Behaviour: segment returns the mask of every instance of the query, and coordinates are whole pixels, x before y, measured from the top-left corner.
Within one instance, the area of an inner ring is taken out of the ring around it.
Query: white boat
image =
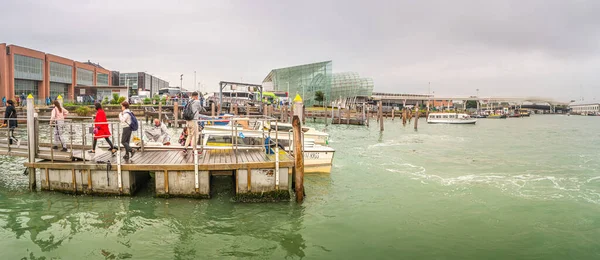
[[[475,124],[477,121],[477,119],[471,118],[469,115],[461,113],[430,113],[428,119],[427,117],[427,122],[431,124]]]
[[[264,120],[259,120],[252,122],[248,119],[242,118],[240,119],[236,119],[236,127],[234,128],[231,121],[226,125],[205,124],[204,129],[207,130],[214,130],[231,132],[235,132],[237,127],[237,132],[251,133],[261,133],[271,131],[271,136],[275,136],[274,130],[277,128],[278,136],[279,139],[290,139],[292,129],[292,124],[286,123],[280,123],[270,122],[270,124],[266,124]],[[305,139],[313,139],[315,144],[328,145],[329,139],[329,134],[317,130],[312,127],[302,127]]]
[[[265,137],[260,133],[245,131],[239,132],[236,140],[233,139],[230,132],[215,130],[205,130],[202,131],[202,143],[205,148],[210,149],[231,149],[236,141],[238,148],[253,149],[263,149],[267,148],[265,144]],[[304,157],[304,168],[306,173],[329,173],[331,170],[335,149],[317,144],[311,139],[305,138],[303,147]],[[287,139],[280,138],[278,142],[280,148],[288,152],[293,151],[292,142]],[[275,142],[271,141],[271,145],[274,146]],[[271,134],[274,140],[275,135]]]

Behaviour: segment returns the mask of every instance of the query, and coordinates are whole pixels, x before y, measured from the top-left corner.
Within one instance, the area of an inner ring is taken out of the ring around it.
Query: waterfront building
[[[361,78],[357,72],[350,72],[332,73],[332,61],[324,61],[315,63],[277,69],[273,69],[266,77],[263,81],[262,85],[265,91],[283,91],[288,92],[290,97],[299,94],[306,105],[310,106],[317,103],[315,100],[315,93],[320,90],[325,96],[325,104],[332,102],[339,104],[344,104],[351,102],[365,101],[370,97],[374,87],[373,79],[367,78]]]
[[[345,107],[349,104],[359,104],[368,101],[372,94],[374,86],[374,81],[370,78],[361,78],[357,72],[343,72],[341,73],[333,73],[333,78],[331,96],[335,103]]]
[[[269,73],[263,81],[263,88],[266,90],[283,91],[288,92],[290,97],[294,97],[297,93],[301,96],[305,105],[310,106],[315,103],[315,93],[319,91],[323,92],[326,100],[330,100],[332,83],[332,61],[321,62],[284,68],[274,69]]]
[[[47,97],[56,98],[59,94],[66,100],[74,100],[76,95],[75,90],[75,86],[84,86],[109,85],[111,81],[111,72],[97,64],[89,62],[78,62],[70,59],[47,53],[15,45],[8,45],[5,43],[0,43],[0,95],[12,100],[15,96],[23,94],[27,95],[31,94],[36,101],[43,103]]]
[[[152,75],[145,72],[124,73],[114,72],[115,74],[119,74],[119,85],[126,86],[129,88],[129,95],[131,96],[138,95],[138,91],[150,91],[151,94],[154,95],[158,93],[160,89],[167,88],[169,87],[169,82]]]
[[[569,104],[569,108],[571,109],[571,112],[579,114],[591,114],[589,113],[599,114],[600,112],[600,102],[594,101],[580,101]]]

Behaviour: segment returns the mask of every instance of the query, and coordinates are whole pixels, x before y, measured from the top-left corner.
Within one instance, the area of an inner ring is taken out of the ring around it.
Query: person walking
[[[20,97],[21,105],[22,107],[26,106],[26,98],[25,93],[22,93]]]
[[[20,106],[20,97],[17,95],[15,96],[16,106]]]
[[[7,106],[5,111],[3,127],[6,126],[10,127],[9,128],[9,143],[12,144],[16,143],[18,147],[20,145],[20,141],[16,138],[14,136],[14,129],[17,128],[18,124],[17,119],[17,111],[16,111],[14,102],[12,100],[8,100],[7,102],[8,106]]]
[[[119,115],[120,122],[123,127],[123,131],[122,135],[121,142],[125,148],[126,154],[122,157],[127,160],[133,157],[135,153],[132,149],[130,145],[132,130],[131,126],[133,121],[132,117],[132,113],[129,109],[130,104],[126,101],[121,102],[121,108],[122,112]]]
[[[193,91],[191,99],[186,105],[184,109],[183,116],[186,121],[186,126],[188,130],[188,137],[185,143],[183,152],[185,156],[187,153],[187,149],[192,141],[194,142],[193,147],[195,149],[197,144],[198,130],[198,124],[196,120],[199,119],[201,108],[202,110],[200,103],[198,99],[198,93]]]
[[[54,101],[54,108],[51,113],[50,124],[54,126],[54,140],[55,144],[59,144],[60,143],[62,147],[61,151],[65,152],[67,151],[66,144],[62,137],[62,133],[64,132],[64,123],[65,117],[70,113],[65,109],[64,109],[58,101]],[[53,145],[53,149],[58,149],[58,145]]]
[[[110,139],[111,135],[108,124],[105,112],[102,107],[101,103],[95,103],[95,108],[97,112],[94,122],[94,125],[92,150],[88,151],[91,153],[95,153],[95,147],[96,149],[98,139],[104,138],[109,145],[109,149],[113,155],[116,153],[116,149]]]

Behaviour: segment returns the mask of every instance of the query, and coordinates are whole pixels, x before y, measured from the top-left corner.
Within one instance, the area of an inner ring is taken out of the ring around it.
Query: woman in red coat
[[[106,114],[102,107],[100,103],[95,103],[95,108],[97,112],[94,122],[95,122],[94,131],[94,138],[93,142],[92,149],[89,153],[95,153],[95,149],[97,144],[97,140],[104,138],[110,147],[109,149],[113,154],[117,151],[110,139],[111,135],[107,122]]]

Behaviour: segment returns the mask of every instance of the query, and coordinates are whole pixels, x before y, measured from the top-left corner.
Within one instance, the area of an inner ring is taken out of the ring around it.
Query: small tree
[[[113,98],[110,103],[113,104],[119,104],[119,98],[120,98],[118,93],[114,93],[113,92],[112,97]]]
[[[466,107],[467,109],[472,108],[477,108],[477,101],[473,100],[469,100],[468,102],[467,100]]]
[[[319,102],[319,104],[323,104],[322,103],[325,99],[324,93],[321,91],[316,91],[315,94],[315,101]]]

